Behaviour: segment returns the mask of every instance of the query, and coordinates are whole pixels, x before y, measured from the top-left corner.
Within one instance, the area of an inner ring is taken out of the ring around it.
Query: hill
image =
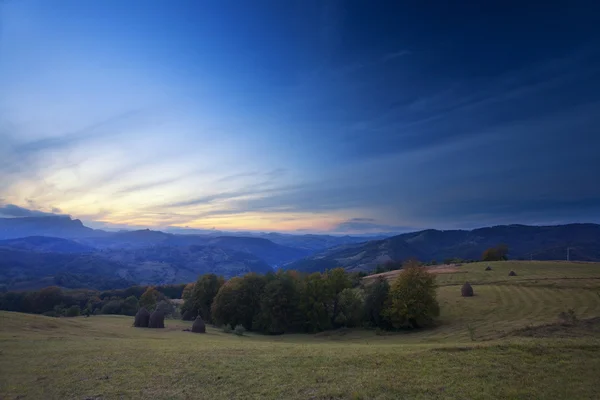
[[[509,259],[524,259],[551,260],[562,259],[566,257],[567,248],[571,248],[570,255],[572,260],[589,261],[600,261],[600,224],[571,224],[554,226],[535,226],[515,225],[499,226],[470,230],[453,230],[449,231],[427,230],[399,235],[390,238],[334,248],[286,265],[286,268],[309,272],[322,270],[340,265],[350,271],[371,271],[379,264],[391,260],[405,260],[409,258],[416,258],[422,261],[438,260],[442,261],[448,258],[479,259],[485,249],[503,243],[509,246]]]
[[[594,293],[600,289],[600,263],[517,262],[492,262],[492,271],[486,271],[483,263],[465,264],[452,273],[437,275],[440,316],[437,326],[431,329],[381,334],[374,330],[353,329],[312,334],[287,334],[279,336],[266,336],[249,333],[239,337],[210,326],[204,336],[182,331],[191,327],[191,322],[167,319],[165,329],[151,330],[131,327],[133,317],[107,316],[56,318],[0,311],[0,398],[140,398],[199,398],[222,399],[247,398],[276,399],[399,399],[464,399],[591,399],[600,397],[600,361],[598,357],[600,324],[600,298]],[[460,297],[460,285],[467,279],[473,282],[475,297]],[[572,308],[579,320],[569,323],[561,322],[558,314]],[[160,356],[159,363],[140,356],[142,351]],[[517,270],[518,277],[508,277],[508,270]],[[201,362],[191,348],[203,354]]]
[[[135,283],[122,274],[123,265],[111,261],[99,256],[90,254],[76,254],[35,252],[6,248],[0,248],[0,284],[7,290],[31,290],[54,285],[69,288],[80,288],[107,289],[128,287]]]
[[[281,265],[301,258],[313,253],[312,251],[304,249],[285,246],[277,244],[269,240],[263,238],[247,237],[224,236],[214,238],[209,240],[207,244],[222,248],[230,249],[255,255],[265,261],[270,265],[276,267]]]
[[[71,240],[60,238],[40,236],[31,236],[22,238],[14,239],[0,240],[0,247],[5,247],[15,249],[42,252],[71,253],[90,253],[96,250],[92,247]]]
[[[135,249],[108,250],[86,254],[31,251],[0,246],[0,284],[7,290],[31,290],[53,285],[69,288],[89,288],[102,290],[128,287],[136,284],[151,285],[193,282],[200,274],[213,273],[228,278],[250,272],[266,273],[273,270],[268,264],[253,255],[211,246],[189,246],[185,247],[159,246]]]

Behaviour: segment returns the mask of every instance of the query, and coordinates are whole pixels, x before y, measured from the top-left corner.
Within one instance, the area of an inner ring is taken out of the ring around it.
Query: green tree
[[[310,332],[319,332],[331,328],[331,320],[328,309],[328,305],[330,301],[330,294],[328,286],[327,278],[320,273],[316,272],[305,277],[301,283],[301,294],[300,310],[303,317],[304,330]]]
[[[339,312],[336,318],[336,324],[348,327],[358,327],[363,319],[364,307],[364,291],[359,288],[345,288],[338,296]]]
[[[298,288],[299,284],[295,271],[286,271],[271,275],[267,277],[267,282],[261,297],[260,312],[256,320],[256,326],[265,333],[274,334],[279,334],[296,329],[299,325],[298,316],[298,307],[299,297]]]
[[[121,309],[121,314],[128,315],[132,316],[136,314],[139,307],[139,303],[137,298],[133,295],[128,297],[123,301]]]
[[[205,322],[213,322],[211,314],[211,306],[219,290],[224,283],[224,279],[214,274],[205,274],[199,278],[195,284],[190,297],[188,299],[188,304],[184,306],[184,311],[190,310],[197,315],[200,315]]]
[[[391,286],[386,307],[384,314],[389,320],[391,324],[394,328],[408,327],[419,328],[432,322],[433,318],[439,315],[439,305],[436,298],[435,276],[422,267],[412,261],[401,272]]]
[[[121,312],[121,308],[123,300],[116,298],[110,300],[105,304],[104,304],[101,310],[102,315],[103,314],[120,314]]]
[[[241,289],[242,283],[242,278],[238,277],[234,277],[221,286],[212,303],[211,310],[212,321],[219,325],[224,325],[232,327],[240,324],[244,318],[241,311],[241,307],[242,293]]]
[[[365,309],[364,315],[367,323],[372,326],[382,328],[386,328],[386,322],[384,316],[384,311],[385,309],[390,287],[388,281],[382,277],[378,277],[366,287],[365,301],[364,305]]]
[[[141,297],[140,296],[139,305],[141,307],[145,307],[147,310],[152,311],[156,308],[157,303],[165,297],[161,293],[157,291],[155,287],[148,287]]]
[[[326,276],[329,300],[328,303],[328,309],[332,326],[340,326],[335,321],[338,316],[339,310],[339,294],[345,289],[352,287],[352,283],[348,275],[343,268],[335,268],[335,269],[327,271]]]
[[[241,319],[241,323],[246,330],[250,331],[254,329],[254,322],[260,312],[261,298],[266,282],[266,277],[254,273],[250,273],[243,276],[239,287],[240,293],[240,300],[239,310]]]

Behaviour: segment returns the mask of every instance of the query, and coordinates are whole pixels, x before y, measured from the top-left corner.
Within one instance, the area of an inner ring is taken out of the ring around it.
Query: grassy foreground
[[[600,317],[600,264],[534,263],[492,263],[493,271],[483,272],[484,264],[465,265],[457,273],[438,275],[441,310],[440,326],[428,331],[380,336],[371,331],[329,332],[316,335],[286,335],[275,337],[252,335],[239,337],[210,328],[205,336],[182,331],[190,323],[168,320],[164,331],[131,328],[132,317],[98,316],[89,318],[59,319],[0,311],[0,399],[224,399],[240,398],[277,399],[347,399],[454,398],[459,399],[516,398],[600,399],[600,318],[565,327],[557,324],[557,314],[572,307],[580,319]],[[476,297],[460,298],[460,286],[466,279],[474,284]],[[517,277],[506,276],[511,268],[517,272]]]

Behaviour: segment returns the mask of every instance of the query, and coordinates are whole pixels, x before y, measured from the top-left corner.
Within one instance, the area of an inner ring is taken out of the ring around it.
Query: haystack
[[[150,315],[148,328],[164,328],[164,317],[165,319],[163,312],[159,310],[156,310]]]
[[[206,333],[206,327],[204,322],[200,316],[197,316],[192,326],[192,332],[197,333]]]
[[[150,314],[146,308],[142,307],[135,315],[134,324],[135,327],[147,327],[149,326]]]
[[[491,266],[487,266],[485,269],[485,271],[491,271],[492,270]]]
[[[473,289],[469,282],[467,282],[462,286],[461,291],[461,295],[464,297],[471,297],[475,294],[474,293]]]
[[[511,276],[517,276],[517,275],[514,271],[510,271],[508,275]]]

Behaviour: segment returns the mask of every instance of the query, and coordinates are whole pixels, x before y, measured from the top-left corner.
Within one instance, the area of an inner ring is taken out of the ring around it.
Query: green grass
[[[379,336],[373,331],[360,330],[309,335],[286,335],[273,337],[250,334],[240,337],[210,328],[205,336],[181,331],[191,325],[187,322],[166,320],[167,330],[132,329],[132,317],[104,316],[58,319],[0,311],[0,399],[24,398],[43,399],[224,399],[241,398],[274,399],[390,399],[409,398],[436,399],[542,398],[585,399],[600,398],[600,338],[596,332],[584,335],[584,326],[559,328],[575,334],[554,336],[552,329],[540,330],[538,337],[518,336],[529,327],[556,323],[558,314],[572,307],[580,318],[600,317],[600,303],[596,282],[600,276],[600,264],[533,263],[492,263],[494,271],[484,272],[485,264],[464,265],[458,273],[438,276],[441,314],[438,327],[427,331]],[[467,279],[473,283],[476,297],[460,298],[460,285]],[[474,327],[476,341],[471,341],[467,326]],[[517,271],[518,277],[507,277],[510,269]]]

